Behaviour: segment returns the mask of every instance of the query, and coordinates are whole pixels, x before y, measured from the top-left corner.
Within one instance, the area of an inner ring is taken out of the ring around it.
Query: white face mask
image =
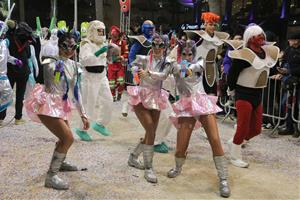
[[[92,36],[94,37],[90,38],[91,41],[99,45],[104,43],[106,40],[106,36],[102,36],[94,35]]]

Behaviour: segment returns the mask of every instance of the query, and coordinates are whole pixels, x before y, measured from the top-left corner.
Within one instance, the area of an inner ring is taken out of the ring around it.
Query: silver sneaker
[[[45,187],[50,188],[56,189],[59,190],[65,190],[69,189],[69,187],[68,183],[64,181],[56,175],[53,176],[47,175],[45,182]]]

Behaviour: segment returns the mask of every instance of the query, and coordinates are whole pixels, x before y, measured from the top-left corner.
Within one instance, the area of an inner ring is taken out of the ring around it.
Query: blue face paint
[[[154,26],[151,24],[143,24],[142,27],[142,31],[144,35],[147,39],[150,39],[152,36],[154,32]]]

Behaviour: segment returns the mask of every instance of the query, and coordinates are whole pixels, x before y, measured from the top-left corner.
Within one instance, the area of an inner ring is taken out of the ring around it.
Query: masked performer
[[[153,170],[152,163],[154,151],[153,146],[157,127],[161,110],[165,109],[168,105],[168,99],[169,93],[162,89],[162,81],[166,79],[167,70],[171,70],[170,66],[165,57],[166,47],[165,42],[161,36],[154,34],[152,44],[152,49],[149,56],[137,56],[136,60],[131,64],[134,71],[141,78],[139,86],[128,86],[127,90],[130,96],[129,103],[133,108],[133,110],[146,132],[144,137],[130,154],[128,162],[128,165],[139,169],[145,169],[144,177],[148,182],[157,183],[157,178]],[[144,164],[143,166],[138,160],[138,156],[143,152]]]
[[[248,167],[248,163],[242,160],[241,151],[241,147],[242,143],[247,141],[261,133],[262,117],[262,106],[261,102],[262,98],[262,89],[267,86],[270,68],[274,66],[278,60],[279,50],[276,46],[270,45],[265,45],[266,36],[262,28],[254,24],[246,29],[243,36],[244,43],[244,47],[238,50],[230,51],[228,55],[233,59],[232,64],[227,77],[228,84],[230,91],[228,92],[230,96],[235,96],[237,115],[237,128],[234,137],[228,141],[230,154],[230,160],[232,164],[238,167]]]
[[[83,127],[86,131],[89,127],[89,123],[81,101],[81,94],[79,88],[80,73],[78,64],[69,59],[73,57],[77,47],[76,40],[78,39],[78,35],[59,31],[58,36],[59,55],[56,57],[48,58],[43,60],[44,70],[43,69],[45,85],[44,86],[37,84],[30,95],[25,100],[25,107],[30,118],[34,121],[43,123],[59,140],[56,145],[45,182],[45,186],[59,190],[65,190],[69,188],[68,183],[57,176],[59,170],[66,171],[78,171],[77,167],[65,161],[66,155],[74,140],[68,121],[71,111],[72,101],[68,94],[72,91],[75,101],[75,105],[81,117],[83,123]]]
[[[128,59],[129,61],[129,65],[135,59],[136,55],[146,55],[148,54],[150,49],[151,49],[151,44],[153,35],[155,28],[155,27],[152,21],[148,20],[145,20],[142,26],[142,31],[143,35],[135,36],[129,36],[129,38],[131,38],[135,40],[130,50]],[[161,120],[159,122],[157,130],[159,130],[157,134],[157,138],[159,139],[155,142],[154,151],[156,152],[163,153],[167,153],[169,148],[168,147],[164,139],[168,134],[170,130],[171,126],[171,124],[168,118],[170,108],[163,112],[161,116]],[[123,103],[122,108],[122,114],[126,116],[127,114],[127,103]]]
[[[212,94],[216,95],[217,91],[216,82],[218,70],[216,64],[216,59],[218,52],[219,48],[223,44],[222,39],[229,39],[229,34],[222,32],[216,31],[216,27],[218,26],[218,22],[220,18],[219,16],[211,12],[207,12],[202,14],[201,18],[204,22],[205,30],[195,31],[187,31],[187,34],[190,38],[198,40],[197,43],[197,53],[196,57],[197,59],[201,57],[204,59],[205,70],[203,84],[205,90],[207,94]]]
[[[198,129],[201,124],[204,128],[211,146],[213,153],[213,157],[220,181],[219,182],[220,195],[223,197],[230,197],[230,191],[227,180],[228,178],[227,161],[224,154],[219,135],[216,119],[214,114],[222,110],[216,105],[217,97],[207,95],[202,89],[202,76],[205,70],[205,66],[202,59],[198,60],[195,59],[196,51],[196,46],[194,41],[190,40],[185,41],[181,40],[179,43],[178,52],[179,52],[177,61],[179,62],[180,74],[174,74],[176,84],[180,97],[179,101],[175,102],[173,105],[173,109],[174,113],[170,117],[172,121],[177,129],[177,141],[175,159],[176,166],[168,172],[168,177],[173,178],[177,176],[181,173],[182,167],[186,159],[188,145],[193,129]]]
[[[84,104],[90,119],[94,121],[92,128],[99,133],[105,136],[111,135],[111,133],[106,127],[110,121],[111,117],[111,110],[113,99],[110,91],[109,84],[106,74],[107,60],[106,58],[107,54],[106,55],[107,48],[105,32],[105,26],[103,22],[95,20],[95,21],[90,22],[87,31],[87,36],[81,41],[80,46],[80,51],[79,58],[81,63],[84,67],[84,73],[82,81],[83,99]],[[75,130],[78,136],[83,140],[88,141],[92,140],[89,134],[84,130],[78,128]]]

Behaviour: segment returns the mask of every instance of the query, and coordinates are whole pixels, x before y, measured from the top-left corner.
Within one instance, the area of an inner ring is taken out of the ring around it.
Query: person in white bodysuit
[[[90,22],[87,31],[87,36],[81,41],[80,45],[80,49],[79,60],[83,67],[82,89],[83,93],[83,102],[86,108],[88,115],[93,122],[91,126],[95,131],[105,136],[111,135],[111,132],[107,128],[108,123],[110,122],[111,116],[111,108],[113,104],[113,98],[110,89],[108,79],[106,75],[107,69],[107,65],[106,52],[108,48],[106,42],[105,30],[105,26],[103,22],[97,20]],[[90,141],[92,140],[88,133],[84,130],[78,128],[74,130],[80,138],[85,141]]]

